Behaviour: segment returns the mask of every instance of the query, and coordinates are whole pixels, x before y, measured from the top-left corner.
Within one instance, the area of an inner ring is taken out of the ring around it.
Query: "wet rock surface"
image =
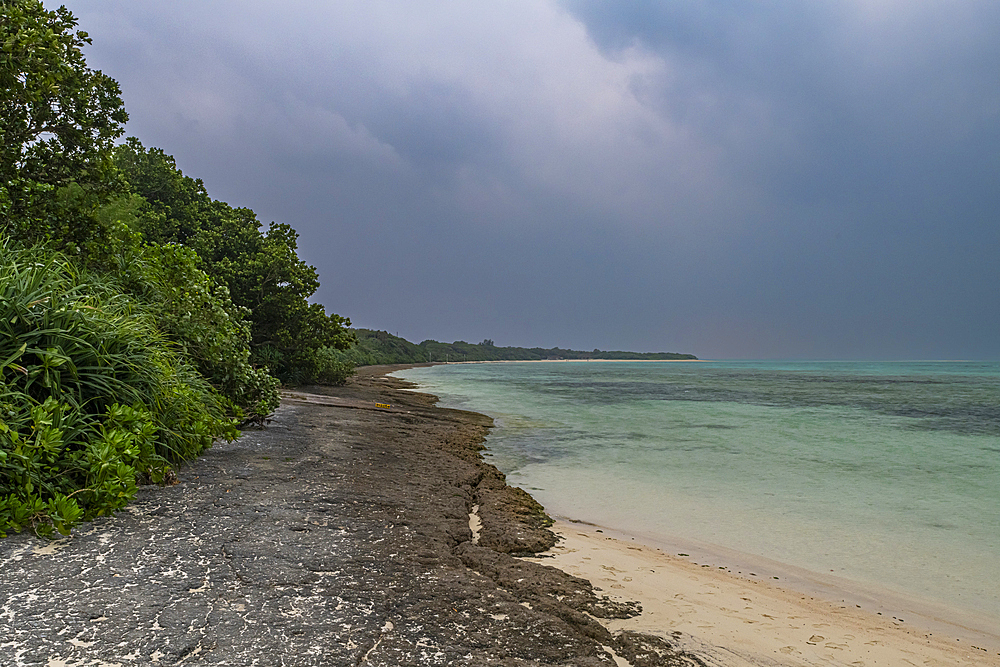
[[[677,652],[667,640],[628,633],[612,636],[595,618],[622,618],[639,612],[636,606],[600,598],[588,583],[558,570],[511,556],[547,549],[555,542],[543,510],[525,492],[505,486],[503,476],[478,455],[492,420],[480,414],[434,408],[433,397],[400,390],[406,384],[370,370],[343,388],[313,388],[289,393],[265,430],[249,430],[236,442],[219,445],[178,471],[179,485],[143,487],[136,501],[121,513],[79,527],[70,538],[48,542],[23,533],[0,541],[0,666],[184,665],[615,665],[609,649],[642,665],[698,665],[698,658]],[[473,509],[482,523],[475,541],[469,524]],[[375,402],[392,404],[389,410],[375,409]]]

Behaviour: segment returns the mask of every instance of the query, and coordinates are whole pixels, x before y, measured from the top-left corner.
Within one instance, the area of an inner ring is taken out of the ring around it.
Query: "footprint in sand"
[[[825,648],[839,650],[844,650],[850,647],[846,644],[840,644],[832,642],[828,642],[825,644]]]
[[[825,637],[818,635],[812,635],[806,643],[813,645],[815,645],[825,640]]]
[[[788,655],[794,654],[800,652],[792,646],[785,646],[778,649],[782,653]]]

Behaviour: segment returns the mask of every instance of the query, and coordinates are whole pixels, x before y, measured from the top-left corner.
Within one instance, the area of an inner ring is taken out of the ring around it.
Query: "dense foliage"
[[[136,475],[161,482],[172,463],[196,455],[218,438],[235,435],[235,427],[214,391],[165,337],[138,304],[95,276],[88,276],[66,259],[38,248],[18,250],[0,245],[0,470],[0,532],[33,524],[42,532],[53,527],[65,533],[76,520],[100,515],[120,507],[135,494]]]
[[[327,315],[322,305],[308,302],[319,286],[317,271],[297,257],[297,234],[289,225],[273,223],[263,232],[254,212],[245,208],[234,208],[223,202],[211,199],[202,181],[183,176],[172,158],[159,149],[147,149],[133,139],[115,150],[115,161],[131,190],[142,197],[143,203],[132,226],[146,238],[158,244],[182,244],[196,251],[198,266],[221,285],[227,285],[233,304],[246,310],[250,324],[252,358],[284,381],[298,383],[345,377],[349,369],[337,365],[324,348],[346,350],[354,341],[347,319],[334,314]]]
[[[37,533],[67,532],[75,522],[116,510],[135,495],[137,481],[161,482],[171,477],[171,465],[197,454],[218,438],[234,438],[240,421],[261,422],[277,405],[279,381],[342,383],[354,368],[337,355],[353,343],[348,321],[308,301],[319,285],[317,272],[297,257],[297,234],[290,226],[272,223],[264,232],[253,211],[210,199],[202,182],[182,175],[169,155],[134,140],[116,147],[127,117],[116,81],[87,67],[81,48],[91,41],[67,9],[47,10],[39,0],[0,0],[0,533],[32,527]]]
[[[198,257],[193,250],[178,245],[134,244],[118,250],[116,257],[121,264],[113,274],[115,282],[125,291],[143,304],[158,328],[172,340],[195,368],[223,397],[232,415],[259,422],[278,406],[278,381],[263,368],[252,365],[250,358],[250,327],[247,310],[233,304],[227,287],[217,283],[198,267]]]
[[[640,353],[620,351],[604,351],[596,349],[590,352],[555,348],[496,347],[490,339],[477,344],[458,341],[449,344],[427,339],[418,345],[383,331],[356,329],[357,345],[346,351],[336,353],[339,358],[356,366],[383,364],[474,361],[506,361],[569,360],[603,359],[626,360],[695,360],[695,355],[675,353]]]
[[[81,48],[91,40],[84,31],[74,31],[76,20],[64,6],[49,12],[40,2],[0,0],[0,191],[0,231],[32,242],[49,239],[71,248],[101,242],[101,229],[88,215],[119,188],[112,174],[109,149],[122,134],[127,117],[116,81],[86,66]]]

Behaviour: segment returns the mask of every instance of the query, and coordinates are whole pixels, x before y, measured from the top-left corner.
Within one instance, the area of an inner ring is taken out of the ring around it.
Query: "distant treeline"
[[[480,343],[470,343],[462,341],[447,343],[429,340],[416,344],[383,331],[364,329],[353,329],[358,344],[347,350],[335,351],[340,360],[356,366],[434,362],[572,360],[603,359],[628,360],[696,360],[695,355],[675,353],[641,353],[622,351],[583,351],[555,348],[497,347],[489,338]]]

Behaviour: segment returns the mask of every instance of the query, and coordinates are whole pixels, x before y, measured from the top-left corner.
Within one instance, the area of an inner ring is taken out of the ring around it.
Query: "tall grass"
[[[0,533],[32,526],[39,532],[66,531],[77,521],[113,511],[134,497],[137,474],[158,482],[168,473],[170,464],[197,455],[219,437],[235,437],[236,431],[217,394],[155,327],[150,316],[118,290],[81,270],[61,256],[40,249],[22,250],[0,244]]]

